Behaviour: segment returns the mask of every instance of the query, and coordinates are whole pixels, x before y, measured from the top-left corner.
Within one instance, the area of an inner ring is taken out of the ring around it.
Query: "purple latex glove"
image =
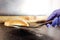
[[[47,27],[51,27],[49,26],[52,25],[54,28],[57,24],[57,26],[60,26],[60,9],[59,9],[57,10],[56,10],[49,16],[47,20],[53,20],[51,24],[48,24],[47,23]]]

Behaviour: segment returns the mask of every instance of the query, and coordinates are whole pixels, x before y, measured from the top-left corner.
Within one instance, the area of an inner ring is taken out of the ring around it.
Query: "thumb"
[[[51,24],[50,24],[45,25],[49,28],[50,26],[51,28]]]

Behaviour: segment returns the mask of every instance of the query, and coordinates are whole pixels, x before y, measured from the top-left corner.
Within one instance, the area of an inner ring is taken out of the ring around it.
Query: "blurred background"
[[[21,9],[22,13],[25,13],[29,15],[45,15],[49,16],[53,11],[60,8],[60,0],[25,0],[25,1]]]
[[[0,14],[3,15],[42,15],[46,16],[44,15],[49,16],[55,9],[59,9],[60,7],[59,3],[60,5],[60,0],[0,0]]]

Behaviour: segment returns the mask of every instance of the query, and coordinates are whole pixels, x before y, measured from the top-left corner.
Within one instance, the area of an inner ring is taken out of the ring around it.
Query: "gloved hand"
[[[54,26],[52,27],[59,26],[60,26],[60,9],[59,9],[57,10],[56,10],[49,16],[47,20],[53,20],[51,24],[47,24],[47,27]]]

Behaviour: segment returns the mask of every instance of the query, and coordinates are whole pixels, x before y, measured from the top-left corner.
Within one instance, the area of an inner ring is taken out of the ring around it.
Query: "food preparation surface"
[[[36,36],[36,35],[31,32],[27,31],[29,30],[22,29],[10,28],[4,27],[4,25],[0,24],[0,40],[53,40],[49,37],[44,35],[41,37]]]

